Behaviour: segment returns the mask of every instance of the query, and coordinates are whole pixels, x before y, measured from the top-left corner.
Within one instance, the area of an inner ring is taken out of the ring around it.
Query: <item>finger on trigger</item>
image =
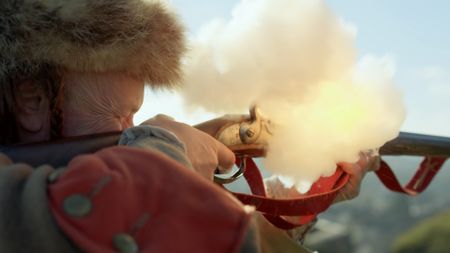
[[[229,148],[222,144],[223,143],[217,142],[219,143],[217,152],[218,158],[218,168],[221,172],[225,172],[230,170],[233,166],[235,163],[235,155]]]
[[[9,157],[2,153],[0,153],[0,166],[8,165],[12,164],[12,162]]]

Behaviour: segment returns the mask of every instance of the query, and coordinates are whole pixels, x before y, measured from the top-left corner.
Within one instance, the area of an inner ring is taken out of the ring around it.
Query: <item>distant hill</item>
[[[398,239],[394,241],[392,252],[395,253],[448,253],[450,248],[450,209],[445,212],[434,216],[423,221],[405,233],[398,237]]]

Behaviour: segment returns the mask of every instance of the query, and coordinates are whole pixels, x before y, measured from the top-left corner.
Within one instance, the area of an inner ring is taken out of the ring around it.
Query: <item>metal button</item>
[[[68,197],[64,200],[63,205],[64,212],[69,215],[75,217],[83,217],[89,214],[92,209],[92,204],[91,200],[87,197],[79,194],[75,194]]]
[[[115,248],[121,253],[138,253],[139,249],[137,244],[134,238],[128,234],[124,233],[120,233],[116,235],[115,235],[113,239],[113,243]]]

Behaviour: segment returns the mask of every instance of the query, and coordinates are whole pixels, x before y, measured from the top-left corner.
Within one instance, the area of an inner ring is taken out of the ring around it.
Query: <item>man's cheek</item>
[[[101,133],[102,132],[106,132],[121,131],[125,129],[122,121],[120,118],[114,118],[112,119],[106,120],[98,126],[100,126]]]
[[[122,131],[123,129],[122,123],[120,119],[121,118],[111,117],[98,117],[96,118],[89,121],[91,122],[87,122],[84,125],[81,121],[80,124],[80,128],[84,132],[80,135],[85,135],[102,133],[111,132]]]
[[[133,119],[134,115],[130,115],[130,116],[125,117],[121,119],[120,120],[122,129],[120,130],[124,130],[126,129],[134,126]]]

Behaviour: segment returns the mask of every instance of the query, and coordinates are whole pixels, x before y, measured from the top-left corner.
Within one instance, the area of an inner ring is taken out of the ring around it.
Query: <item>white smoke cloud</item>
[[[336,163],[340,161],[356,161],[360,150],[377,148],[397,135],[405,114],[401,96],[392,83],[394,67],[391,59],[368,56],[357,62],[354,41],[356,34],[356,28],[334,16],[322,0],[242,0],[236,6],[230,20],[214,20],[203,27],[193,40],[186,66],[185,88],[182,92],[188,107],[201,107],[214,112],[226,113],[245,112],[254,102],[260,106],[264,114],[279,125],[270,144],[270,149],[265,162],[266,167],[274,173],[295,178],[295,181],[313,181],[322,175],[329,175],[334,172]]]

